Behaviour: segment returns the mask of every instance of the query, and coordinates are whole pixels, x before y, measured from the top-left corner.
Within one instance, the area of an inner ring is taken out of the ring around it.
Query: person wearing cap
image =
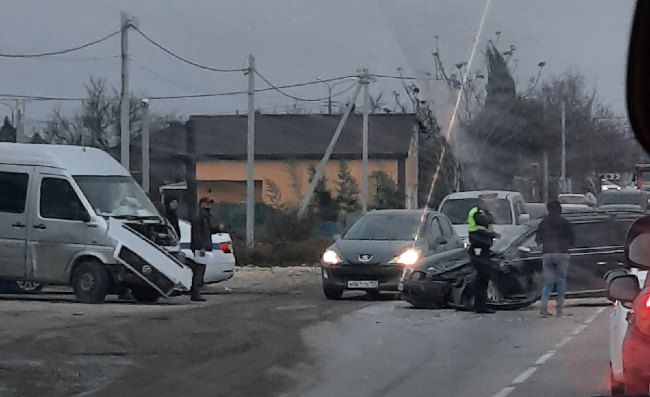
[[[574,244],[574,235],[571,223],[562,216],[562,208],[560,204],[557,200],[552,200],[547,203],[548,215],[545,216],[539,225],[536,236],[536,241],[538,245],[542,244],[542,260],[545,285],[542,292],[541,299],[541,307],[540,314],[543,319],[551,315],[548,311],[548,301],[554,285],[557,285],[556,314],[559,318],[563,317],[563,310],[566,287],[566,278],[570,260],[569,250]]]
[[[178,205],[179,205],[177,197],[168,197],[165,201],[165,216],[173,228],[176,233],[177,237],[181,238],[180,237],[180,229],[179,218],[177,213]]]
[[[195,258],[201,258],[206,256],[206,252],[211,252],[213,249],[212,236],[213,234],[222,232],[224,228],[223,223],[213,227],[213,218],[210,212],[212,204],[215,202],[208,197],[202,197],[199,201],[199,209],[196,215],[192,220],[192,228],[190,248],[193,252]],[[206,301],[201,295],[206,265],[192,260],[191,264],[193,272],[191,295],[191,301]]]
[[[474,308],[477,313],[494,313],[494,310],[487,306],[487,290],[491,268],[490,249],[495,238],[500,236],[492,230],[493,217],[491,211],[496,203],[496,195],[490,194],[484,194],[479,196],[478,205],[470,210],[468,214],[468,226],[471,262],[476,272],[476,277],[474,283]]]

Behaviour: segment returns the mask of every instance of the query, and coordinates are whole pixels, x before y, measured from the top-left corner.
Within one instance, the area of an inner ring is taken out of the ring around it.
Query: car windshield
[[[645,198],[641,193],[621,193],[617,194],[602,194],[598,196],[598,206],[611,205],[633,205],[642,206]]]
[[[450,199],[445,201],[442,205],[440,211],[447,216],[454,225],[467,224],[467,220],[469,212],[472,208],[477,206],[478,202],[478,198],[469,198],[465,199]],[[513,223],[511,210],[509,201],[505,199],[497,199],[497,207],[493,214],[495,222],[493,223],[500,225],[507,225]]]
[[[558,196],[558,201],[562,204],[569,204],[586,205],[587,203],[586,198],[583,196]]]
[[[130,217],[130,216],[141,217],[160,217],[158,211],[151,201],[131,177],[125,176],[75,176],[74,178],[96,213],[101,216]]]
[[[404,214],[394,213],[388,213],[384,214],[369,214],[356,221],[345,234],[343,238],[347,240],[381,240],[412,241],[416,237],[420,223],[420,218],[421,214],[413,213]]]

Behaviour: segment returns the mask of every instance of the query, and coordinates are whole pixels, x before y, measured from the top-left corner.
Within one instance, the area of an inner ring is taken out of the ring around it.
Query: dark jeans
[[[471,262],[476,272],[476,277],[474,283],[474,304],[476,309],[483,309],[487,308],[486,302],[487,300],[487,291],[491,269],[491,262],[489,256],[489,250],[484,250],[487,254],[476,255],[472,254],[471,257]]]
[[[204,277],[206,269],[206,265],[202,264],[195,263],[194,261],[188,261],[193,273],[192,282],[192,286],[190,292],[192,297],[201,297],[201,289],[204,284]]]

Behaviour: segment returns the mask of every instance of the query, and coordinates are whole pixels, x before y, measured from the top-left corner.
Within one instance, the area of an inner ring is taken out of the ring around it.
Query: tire
[[[42,285],[36,281],[30,280],[21,280],[13,282],[10,286],[10,289],[16,293],[25,294],[38,294],[42,292]]]
[[[323,285],[323,291],[326,298],[330,300],[337,300],[341,299],[343,293],[343,289],[327,286]]]
[[[103,302],[110,286],[110,277],[108,272],[104,265],[98,262],[92,261],[84,261],[77,266],[73,274],[73,289],[78,302],[95,304]]]
[[[614,378],[611,367],[611,362],[610,365],[610,383],[611,395],[614,396],[621,396],[625,394],[625,384],[623,383],[619,383],[614,381]]]
[[[159,292],[152,288],[147,286],[148,287],[142,286],[143,287],[132,288],[131,291],[133,296],[136,301],[146,303],[154,303],[158,301],[161,296]]]

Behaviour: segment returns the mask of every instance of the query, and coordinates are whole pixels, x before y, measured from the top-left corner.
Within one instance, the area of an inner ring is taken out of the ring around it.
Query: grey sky
[[[260,71],[278,85],[313,80],[315,76],[332,77],[350,74],[363,65],[375,73],[394,74],[397,67],[403,66],[408,74],[420,75],[433,67],[431,53],[435,35],[439,36],[441,54],[449,66],[468,57],[484,4],[484,0],[249,0],[227,1],[201,0],[170,1],[122,0],[87,1],[75,0],[5,0],[0,15],[0,52],[27,53],[60,49],[83,43],[118,29],[121,9],[135,16],[144,32],[177,53],[197,62],[218,67],[245,67],[248,53],[254,53]],[[517,46],[517,78],[521,89],[535,72],[537,63],[542,60],[547,61],[546,76],[574,69],[584,73],[603,99],[618,112],[624,112],[624,80],[627,40],[634,1],[630,0],[493,0],[484,31],[483,42],[499,30],[503,32],[499,43],[505,48],[509,43]],[[81,96],[88,76],[105,77],[117,88],[119,81],[119,37],[97,46],[65,56],[32,60],[0,59],[0,92],[57,96]],[[241,73],[221,74],[199,70],[177,61],[148,44],[136,32],[130,32],[130,51],[133,57],[131,87],[135,93],[149,95],[167,95],[246,90],[246,77]],[[205,113],[230,113],[246,110],[246,96],[192,100],[157,101],[151,105],[154,112],[177,112],[182,115]],[[289,109],[294,101],[276,94],[261,94],[256,97],[261,111]],[[28,103],[28,116],[44,119],[56,103]],[[399,86],[397,81],[381,80],[371,86],[371,92],[384,92],[391,106],[390,93]],[[327,88],[320,84],[289,92],[304,97],[326,96]],[[483,56],[477,56],[473,69],[483,69]],[[0,114],[9,110],[0,105]]]

